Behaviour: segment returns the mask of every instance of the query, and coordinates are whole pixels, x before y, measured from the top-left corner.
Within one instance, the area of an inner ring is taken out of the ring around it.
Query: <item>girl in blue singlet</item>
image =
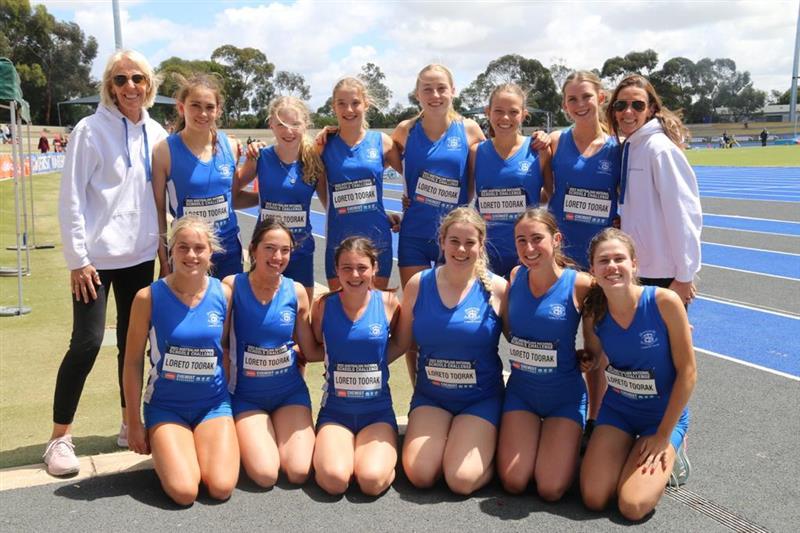
[[[307,107],[300,99],[289,96],[281,96],[272,101],[268,109],[269,125],[275,135],[275,145],[268,147],[259,141],[249,144],[247,152],[247,159],[240,171],[239,189],[236,193],[237,207],[259,206],[259,220],[272,217],[284,223],[291,231],[296,243],[284,275],[302,284],[306,289],[309,301],[313,301],[314,281],[313,261],[315,246],[311,222],[311,197],[316,192],[325,206],[325,191],[322,186],[325,169],[313,141],[305,134],[311,123]],[[257,192],[240,190],[257,177]]]
[[[440,226],[440,244],[444,257],[444,265],[415,274],[406,286],[398,332],[392,343],[391,354],[401,353],[414,341],[419,347],[415,388],[411,403],[408,428],[403,446],[403,467],[411,483],[418,487],[431,487],[442,475],[452,491],[465,496],[484,486],[492,477],[498,426],[503,402],[502,364],[498,354],[498,343],[501,332],[500,301],[507,284],[504,278],[489,273],[485,249],[486,229],[484,221],[473,208],[459,207],[449,213]]]
[[[348,237],[338,246],[334,256],[337,274],[341,289],[324,296],[314,303],[312,328],[317,341],[324,344],[325,390],[317,422],[317,437],[313,460],[316,482],[327,492],[334,495],[345,493],[353,476],[364,494],[374,496],[383,493],[394,480],[397,457],[397,425],[388,384],[390,356],[387,347],[399,314],[399,303],[393,293],[372,288],[378,264],[378,252],[369,240],[361,237]],[[308,360],[317,360],[313,354]]]
[[[655,509],[669,481],[681,484],[687,480],[690,467],[685,452],[684,438],[688,427],[688,402],[696,382],[696,364],[687,314],[680,297],[672,290],[639,285],[636,278],[637,262],[632,238],[619,230],[608,228],[593,238],[590,247],[591,271],[597,282],[587,297],[584,312],[584,333],[587,351],[594,357],[593,363],[605,369],[609,387],[605,395],[595,429],[581,466],[580,485],[583,501],[591,510],[601,510],[616,496],[620,512],[629,520],[638,521]]]
[[[336,247],[349,236],[360,236],[369,238],[379,251],[378,270],[375,282],[375,288],[385,289],[388,285],[392,267],[392,248],[391,235],[392,227],[399,223],[399,214],[386,215],[383,200],[383,172],[389,165],[396,169],[401,169],[398,152],[394,149],[392,139],[386,134],[369,130],[365,118],[371,100],[365,84],[357,78],[348,77],[341,80],[335,85],[332,98],[334,111],[338,122],[338,128],[335,134],[326,137],[322,155],[326,171],[326,184],[328,197],[325,265],[329,288],[334,290],[340,287],[336,274],[334,255]]]
[[[438,230],[441,219],[454,208],[469,203],[474,193],[474,185],[467,171],[469,149],[486,138],[475,120],[462,118],[453,108],[455,89],[452,72],[441,64],[429,64],[419,72],[414,93],[422,110],[418,116],[401,122],[392,133],[392,139],[403,155],[405,195],[409,199],[400,230],[398,254],[398,266],[403,287],[413,275],[439,262]]]
[[[620,178],[620,151],[618,141],[608,133],[601,107],[605,99],[605,92],[599,78],[593,72],[580,71],[569,74],[562,87],[562,107],[574,124],[571,128],[551,133],[552,167],[554,190],[548,206],[555,216],[560,230],[564,237],[564,253],[584,269],[588,269],[588,246],[593,236],[605,227],[610,227],[617,217],[617,201]]]
[[[561,252],[562,238],[553,216],[545,208],[528,209],[514,224],[515,243],[521,266],[512,270],[510,287],[503,302],[503,315],[507,317],[505,332],[510,342],[509,358],[511,371],[507,384],[497,452],[498,473],[505,489],[513,493],[522,493],[532,479],[536,479],[537,493],[547,501],[557,501],[572,484],[578,460],[580,438],[586,414],[586,387],[582,378],[575,343],[583,300],[591,286],[591,276],[573,269],[574,264]]]
[[[166,234],[167,198],[171,214],[177,219],[190,214],[200,217],[213,226],[223,248],[212,257],[212,273],[219,279],[242,271],[242,255],[238,224],[232,201],[232,189],[235,178],[239,147],[231,143],[224,133],[216,129],[216,121],[221,113],[222,99],[218,83],[213,77],[203,74],[196,74],[188,80],[179,77],[180,87],[176,96],[179,117],[175,132],[154,147],[153,164],[153,186],[159,221],[159,232]],[[158,252],[162,276],[168,273],[168,258],[163,244]]]
[[[490,121],[490,139],[470,148],[470,169],[473,176],[477,195],[476,207],[487,223],[487,251],[492,272],[507,278],[518,260],[514,242],[514,221],[529,207],[537,207],[542,199],[542,188],[548,189],[552,188],[549,167],[550,153],[547,147],[537,153],[533,148],[531,139],[520,133],[521,126],[528,114],[526,93],[517,85],[509,83],[497,86],[491,94],[485,111]]]
[[[310,474],[314,439],[309,392],[298,366],[295,343],[302,347],[303,353],[312,354],[320,349],[311,332],[309,317],[309,301],[302,285],[283,275],[289,263],[294,242],[292,232],[277,219],[267,218],[256,225],[249,248],[251,268],[249,272],[227,277],[223,282],[232,290],[231,333],[231,347],[229,361],[229,389],[243,465],[249,477],[261,487],[271,487],[277,481],[279,470],[283,470],[290,483],[303,484]]]
[[[562,86],[562,107],[575,125],[551,135],[553,157],[551,162],[554,190],[548,207],[554,215],[564,239],[563,252],[584,269],[588,269],[588,247],[593,235],[617,221],[617,201],[620,176],[620,147],[615,137],[608,134],[604,115],[601,108],[606,96],[602,83],[596,74],[586,71],[577,71],[569,75]],[[589,398],[589,409],[584,440],[588,439],[599,412],[601,400],[605,391],[605,380],[600,369],[586,373]]]
[[[227,350],[228,316],[230,288],[208,275],[212,252],[220,247],[212,227],[204,220],[189,214],[173,226],[168,248],[172,258],[172,273],[137,293],[132,307],[123,378],[127,409],[129,448],[140,454],[151,453],[155,470],[167,495],[180,505],[191,505],[197,497],[200,481],[205,484],[212,499],[225,500],[230,496],[238,480],[240,458],[223,364],[223,352]],[[144,425],[141,420],[143,360],[149,337],[151,366],[144,395]]]

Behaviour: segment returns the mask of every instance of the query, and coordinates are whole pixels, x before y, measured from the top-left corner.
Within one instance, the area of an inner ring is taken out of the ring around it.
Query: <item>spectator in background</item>
[[[760,134],[759,136],[760,138],[762,147],[763,147],[767,146],[767,142],[769,134],[766,128],[764,128]]]
[[[63,144],[61,136],[58,132],[54,136],[53,141],[53,145],[54,151],[58,153],[63,152]]]
[[[43,130],[38,142],[38,148],[42,154],[48,153],[50,148],[49,143],[47,136],[47,129]]]
[[[11,139],[11,132],[9,126],[3,123],[0,129],[0,134],[2,134],[2,140],[3,144],[9,143]]]

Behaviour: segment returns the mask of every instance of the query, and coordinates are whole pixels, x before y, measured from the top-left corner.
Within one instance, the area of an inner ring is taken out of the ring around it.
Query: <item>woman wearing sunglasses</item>
[[[123,422],[117,442],[121,446],[128,447],[124,398],[122,394],[121,380],[130,310],[135,293],[152,282],[158,239],[158,228],[151,181],[152,147],[167,136],[165,130],[148,116],[146,109],[153,104],[159,82],[147,60],[136,51],[122,50],[114,53],[107,62],[101,85],[101,102],[94,114],[80,121],[72,132],[61,180],[59,214],[64,257],[70,272],[70,281],[73,298],[73,326],[69,348],[58,371],[54,397],[52,435],[43,457],[50,475],[76,474],[80,468],[69,432],[86,378],[94,363],[104,336],[107,298],[113,286],[117,315],[118,373]]]
[[[696,292],[693,280],[700,267],[700,239],[702,216],[696,177],[683,152],[683,146],[689,134],[678,115],[665,108],[651,83],[641,75],[631,75],[622,80],[614,92],[607,110],[608,123],[621,141],[624,137],[619,205],[622,230],[631,236],[636,244],[641,284],[670,288],[678,294],[686,306],[690,303]]]

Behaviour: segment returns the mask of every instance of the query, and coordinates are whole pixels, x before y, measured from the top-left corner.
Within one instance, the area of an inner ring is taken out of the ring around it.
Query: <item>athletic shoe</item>
[[[72,442],[71,435],[66,435],[52,440],[48,444],[43,459],[47,467],[47,471],[50,475],[57,476],[63,476],[78,473],[80,468],[79,462],[74,451],[74,445]]]
[[[691,471],[691,465],[686,452],[686,439],[685,437],[677,451],[673,469],[669,481],[669,485],[676,488],[683,485],[688,481]]]
[[[117,445],[121,448],[128,448],[128,429],[126,424],[122,423],[120,427],[119,433],[117,439]]]
[[[582,435],[580,447],[580,456],[582,457],[585,453],[590,438],[593,431],[595,427],[595,419],[587,419],[583,434]]]

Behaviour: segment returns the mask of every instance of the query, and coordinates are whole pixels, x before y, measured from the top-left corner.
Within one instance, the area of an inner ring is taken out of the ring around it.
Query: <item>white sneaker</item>
[[[691,465],[686,452],[686,437],[685,437],[677,451],[672,473],[671,473],[668,485],[675,488],[682,486],[687,482],[691,473]]]
[[[120,427],[119,433],[117,439],[117,445],[121,448],[128,448],[128,432],[127,425],[123,422]]]
[[[79,462],[74,451],[74,445],[72,442],[71,435],[64,435],[64,436],[51,440],[48,444],[45,452],[43,456],[43,460],[47,467],[47,471],[50,475],[57,476],[63,476],[78,473],[80,468]]]

